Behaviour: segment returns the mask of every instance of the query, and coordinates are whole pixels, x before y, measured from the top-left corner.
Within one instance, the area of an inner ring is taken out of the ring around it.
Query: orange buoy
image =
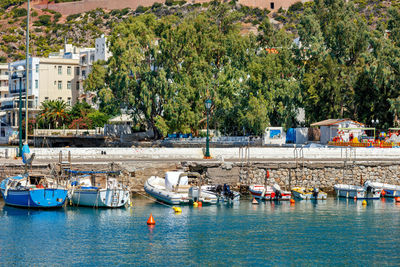
[[[383,197],[387,194],[386,193],[383,189],[381,192],[381,196]]]
[[[147,224],[150,225],[155,225],[155,221],[151,213],[150,216],[148,220],[147,219]]]
[[[259,204],[257,200],[254,198],[253,197],[252,204]]]
[[[354,200],[357,200],[357,196],[354,196]]]
[[[395,200],[396,202],[400,202],[400,197],[396,197]]]
[[[198,207],[202,207],[202,202],[200,201],[198,201]]]
[[[290,203],[293,204],[295,203],[295,200],[294,199],[290,199]]]

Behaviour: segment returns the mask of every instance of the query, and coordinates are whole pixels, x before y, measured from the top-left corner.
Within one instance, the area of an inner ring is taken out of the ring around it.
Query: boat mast
[[[28,144],[28,101],[29,81],[29,77],[30,79],[29,70],[29,27],[30,7],[30,0],[28,0],[27,3],[27,16],[26,35],[26,90],[25,109],[25,113],[26,111],[25,118],[25,144]]]

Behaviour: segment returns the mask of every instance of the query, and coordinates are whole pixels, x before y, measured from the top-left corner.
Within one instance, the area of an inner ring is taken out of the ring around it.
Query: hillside
[[[158,17],[174,14],[183,18],[187,13],[198,10],[199,11],[208,9],[210,3],[196,4],[190,4],[185,1],[176,1],[168,0],[163,4],[155,3],[150,7],[144,7],[140,6],[135,10],[127,8],[120,10],[108,10],[96,9],[85,13],[68,16],[48,9],[40,10],[32,7],[31,18],[31,52],[33,56],[48,56],[50,52],[55,52],[62,48],[65,38],[68,42],[78,46],[93,46],[95,38],[99,37],[103,33],[107,35],[114,27],[131,16],[135,16],[145,13],[153,13]],[[3,0],[0,6],[0,62],[8,62],[25,58],[25,40],[26,6],[23,0]],[[294,4],[287,10],[280,9],[270,14],[268,10],[243,6],[231,2],[231,8],[239,11],[244,15],[241,19],[243,27],[242,33],[257,32],[257,27],[266,16],[270,17],[273,24],[295,34],[296,34],[296,25],[303,12],[304,7],[301,2]],[[378,21],[385,21],[388,7],[393,6],[399,6],[400,1],[381,1],[355,0],[355,5],[370,27],[374,27]],[[305,4],[305,6],[313,5],[312,1]],[[59,2],[74,0],[57,0]]]

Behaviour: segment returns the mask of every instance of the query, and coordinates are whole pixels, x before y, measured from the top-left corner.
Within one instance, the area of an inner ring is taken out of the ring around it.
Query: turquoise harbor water
[[[319,202],[304,201],[294,204],[268,202],[253,206],[248,200],[236,205],[209,206],[200,208],[182,207],[182,214],[174,214],[172,209],[144,199],[136,199],[133,208],[112,210],[68,207],[59,210],[45,211],[25,210],[4,206],[4,202],[0,201],[0,265],[46,265],[137,265],[141,266],[152,265],[162,266],[169,265],[312,265],[328,264],[333,265],[400,265],[400,206],[389,199],[373,201],[369,201],[367,206],[363,207],[360,201],[332,199]],[[157,222],[153,229],[148,227],[146,222],[151,212]]]

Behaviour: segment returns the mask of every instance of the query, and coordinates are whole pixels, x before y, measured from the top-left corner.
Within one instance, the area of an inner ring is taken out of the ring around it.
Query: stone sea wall
[[[204,166],[206,169],[206,176],[209,182],[214,183],[228,183],[234,187],[245,187],[254,184],[271,184],[278,183],[282,189],[289,189],[295,186],[316,186],[327,192],[334,192],[333,185],[341,183],[359,185],[368,180],[400,185],[400,163],[396,162],[364,162],[345,164],[343,162],[309,163],[302,165],[286,162],[288,163],[265,164],[267,163],[251,163],[247,165],[225,163],[219,166]],[[195,167],[199,170],[199,165]],[[226,168],[227,164],[231,167]],[[267,178],[267,171],[269,175]]]

